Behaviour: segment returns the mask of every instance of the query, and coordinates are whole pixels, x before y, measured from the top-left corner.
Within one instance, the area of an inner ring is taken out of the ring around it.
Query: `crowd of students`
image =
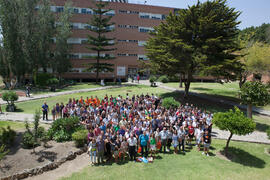
[[[180,152],[185,153],[185,145],[191,146],[194,138],[199,152],[202,144],[204,148],[202,154],[208,155],[209,148],[211,143],[211,133],[212,125],[211,121],[213,115],[188,104],[175,108],[165,109],[162,105],[162,99],[154,95],[140,95],[129,97],[128,93],[124,99],[120,94],[118,97],[106,96],[100,100],[96,97],[90,97],[77,99],[70,99],[66,105],[57,103],[52,109],[53,120],[61,117],[78,116],[81,122],[89,131],[87,138],[88,140],[88,151],[92,164],[95,164],[97,159],[98,164],[104,162],[104,160],[117,162],[126,158],[135,161],[138,153],[147,158],[149,153],[152,156],[159,152],[165,153],[170,152],[172,147],[174,153],[176,154]],[[48,106],[44,102],[43,108],[48,112]]]

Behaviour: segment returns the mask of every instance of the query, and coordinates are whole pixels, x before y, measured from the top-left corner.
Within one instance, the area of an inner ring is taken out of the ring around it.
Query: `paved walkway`
[[[106,86],[104,87],[92,88],[76,90],[66,91],[60,92],[50,93],[35,95],[31,95],[30,99],[29,97],[24,97],[20,96],[17,102],[32,101],[30,100],[42,99],[50,97],[60,96],[62,95],[73,94],[77,93],[88,92],[102,90],[110,89],[115,88],[119,88],[123,86]],[[5,104],[7,103],[0,98],[0,105]]]
[[[268,138],[266,133],[264,132],[255,131],[255,132],[245,136],[240,136],[234,135],[232,138],[232,140],[243,141],[250,142],[263,143],[270,144],[270,140]],[[30,122],[34,121],[33,116],[32,114],[14,113],[3,113],[5,114],[0,114],[0,122],[1,120],[5,120],[14,121],[23,122],[26,120],[28,120]],[[229,136],[229,132],[220,130],[218,129],[213,129],[213,137],[219,139],[227,139]],[[51,124],[53,122],[51,116],[49,116],[49,121],[45,121],[41,120],[41,123]]]

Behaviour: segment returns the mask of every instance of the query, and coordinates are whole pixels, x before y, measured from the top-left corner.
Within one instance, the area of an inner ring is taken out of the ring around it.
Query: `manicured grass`
[[[0,135],[2,131],[2,128],[8,128],[6,127],[10,126],[10,128],[16,131],[26,130],[25,129],[25,124],[24,122],[20,122],[6,121],[0,121]],[[45,127],[43,128],[47,129],[51,126],[47,124],[40,124],[40,126]],[[33,123],[29,122],[29,124],[31,128],[33,127]]]
[[[269,145],[254,144],[250,143],[231,142],[230,154],[233,154],[232,161],[225,160],[216,155],[216,152],[222,150],[225,145],[225,140],[213,140],[212,148],[210,158],[197,151],[195,147],[184,155],[182,154],[177,155],[171,154],[160,154],[160,159],[155,159],[153,163],[148,164],[131,162],[120,164],[113,163],[112,165],[96,166],[93,167],[89,166],[77,173],[73,173],[71,176],[62,180],[101,179],[116,180],[123,179],[133,180],[144,179],[148,180],[153,179],[182,179],[218,180],[254,180],[252,179],[268,180],[270,176],[270,156],[265,154],[265,148],[269,148]],[[90,163],[90,157],[89,159],[89,165]]]
[[[236,82],[220,84],[221,83],[206,83],[192,82],[190,86],[190,91],[193,92],[203,93],[212,95],[225,96],[236,98],[238,98],[239,86],[240,85]],[[170,87],[179,88],[179,83],[167,83],[163,85],[165,85]]]
[[[25,128],[25,124],[21,122],[17,122],[7,121],[0,121],[0,129],[3,128],[7,128],[9,126],[12,128],[10,129],[17,130],[24,129]]]
[[[56,103],[61,103],[62,101],[65,105],[68,102],[69,98],[72,98],[79,99],[82,95],[84,98],[92,96],[97,96],[101,99],[102,98],[104,98],[105,94],[108,94],[108,96],[113,95],[114,97],[120,95],[124,97],[126,96],[126,93],[129,93],[129,96],[132,96],[134,94],[139,95],[143,93],[145,94],[147,93],[152,94],[150,93],[158,94],[163,93],[168,91],[159,88],[155,88],[147,86],[137,85],[139,86],[130,86],[112,89],[106,90],[95,91],[82,93],[78,93],[69,95],[66,95],[37,100],[30,101],[26,102],[16,103],[16,105],[20,112],[25,113],[32,114],[38,109],[40,109],[45,100],[51,109]],[[3,111],[5,109],[4,105],[3,107]]]

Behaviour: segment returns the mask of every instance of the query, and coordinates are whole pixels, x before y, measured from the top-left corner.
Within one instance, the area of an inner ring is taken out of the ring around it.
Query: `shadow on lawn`
[[[228,154],[229,154],[227,158],[231,161],[237,163],[241,164],[245,166],[253,167],[258,168],[264,168],[266,163],[265,162],[265,161],[251,154],[250,153],[238,148],[233,147],[229,147],[228,150]],[[221,152],[224,153],[224,151]]]
[[[257,122],[256,123],[256,129],[257,131],[266,132],[266,130],[270,128],[270,126],[268,124],[264,124]]]

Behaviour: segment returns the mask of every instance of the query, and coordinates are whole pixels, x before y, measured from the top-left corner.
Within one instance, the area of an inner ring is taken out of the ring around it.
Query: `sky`
[[[228,3],[230,7],[234,7],[238,11],[242,12],[242,13],[239,17],[239,21],[240,19],[241,23],[239,26],[240,29],[244,29],[244,28],[252,26],[259,26],[263,23],[270,23],[270,0],[227,0]],[[189,4],[190,5],[196,4],[197,0],[146,0],[148,5],[155,5],[168,7],[181,8],[187,8]],[[129,0],[129,3],[144,3],[145,0]],[[207,0],[201,0],[201,2],[205,2]]]

